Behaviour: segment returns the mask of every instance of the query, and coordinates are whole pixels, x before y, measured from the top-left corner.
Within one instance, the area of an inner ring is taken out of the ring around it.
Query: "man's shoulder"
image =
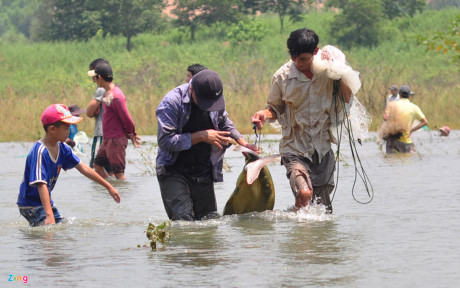
[[[291,66],[293,63],[292,61],[289,61],[284,64],[275,72],[273,76],[276,77],[285,76],[290,74],[290,70]]]
[[[187,83],[176,87],[168,92],[163,99],[162,102],[174,103],[178,104],[183,102],[186,97],[189,90],[190,85],[191,84]]]
[[[115,86],[113,90],[112,88],[112,92],[113,98],[125,98],[125,96],[122,90],[117,86]]]

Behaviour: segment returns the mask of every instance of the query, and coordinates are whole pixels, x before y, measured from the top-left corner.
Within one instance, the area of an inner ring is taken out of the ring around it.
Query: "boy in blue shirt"
[[[120,203],[120,197],[116,189],[85,164],[73,153],[71,148],[64,144],[68,136],[70,124],[78,123],[83,118],[72,115],[67,106],[60,104],[53,104],[46,108],[41,117],[42,123],[46,132],[45,137],[36,142],[29,153],[26,162],[23,182],[21,183],[17,203],[21,215],[25,217],[31,226],[43,225],[58,223],[63,220],[51,197],[51,193],[59,176],[61,169],[67,170],[75,167],[80,173],[105,187],[116,202]]]

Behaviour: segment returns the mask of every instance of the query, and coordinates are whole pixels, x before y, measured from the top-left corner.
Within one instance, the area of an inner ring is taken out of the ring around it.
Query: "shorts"
[[[416,152],[415,145],[412,143],[406,143],[402,142],[397,139],[392,139],[390,138],[386,140],[386,152],[387,154],[398,153],[414,153]]]
[[[98,151],[95,159],[94,160],[94,164],[103,167],[110,166],[111,171],[116,174],[117,173],[124,173],[126,164],[125,160],[126,154],[126,149],[128,144],[128,140],[124,135],[123,137],[113,138],[104,138],[101,146]]]
[[[332,207],[330,198],[330,194],[334,189],[335,156],[332,150],[330,150],[321,160],[319,164],[319,157],[316,151],[312,156],[312,162],[307,158],[288,153],[282,156],[281,162],[286,168],[286,174],[290,182],[291,189],[295,197],[297,197],[302,187],[308,186],[308,188],[312,189],[314,196],[312,201],[317,200],[317,202],[325,205],[328,212],[332,213]]]
[[[28,208],[19,207],[19,211],[22,216],[29,222],[30,227],[33,227],[43,225],[46,218],[46,213],[43,206],[38,206],[36,207],[26,207]],[[65,219],[60,215],[60,213],[58,210],[55,206],[52,206],[52,209],[56,223],[63,222],[61,221]]]
[[[162,171],[157,175],[163,202],[166,212],[170,220],[186,220],[188,221],[210,219],[220,216],[217,212],[217,204],[214,189],[214,183],[211,175],[208,177],[191,177],[181,174],[171,167],[163,167]]]

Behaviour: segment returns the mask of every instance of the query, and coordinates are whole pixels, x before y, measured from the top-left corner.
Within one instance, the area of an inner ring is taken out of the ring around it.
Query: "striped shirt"
[[[33,146],[27,157],[23,181],[20,186],[20,190],[17,202],[18,206],[23,207],[30,207],[43,206],[40,197],[37,186],[38,183],[44,183],[47,185],[50,196],[59,176],[61,169],[67,170],[73,168],[80,163],[80,159],[74,154],[69,146],[63,143],[58,142],[59,148],[57,159],[52,158],[48,150],[41,140],[38,140]],[[51,200],[51,206],[55,203]]]

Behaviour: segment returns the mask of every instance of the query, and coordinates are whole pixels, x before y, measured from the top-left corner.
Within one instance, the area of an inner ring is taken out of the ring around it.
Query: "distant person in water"
[[[396,101],[400,99],[400,97],[398,93],[398,88],[396,85],[392,85],[389,89],[390,90],[390,94],[388,96],[386,100],[385,111],[384,118],[387,117],[387,111],[389,102],[394,101]]]
[[[42,124],[46,133],[45,137],[35,143],[27,157],[23,181],[20,186],[17,204],[21,215],[28,221],[30,226],[34,226],[52,224],[61,222],[63,218],[51,198],[51,192],[55,186],[60,173],[62,169],[67,170],[75,167],[80,173],[105,187],[114,200],[118,203],[120,202],[120,196],[116,189],[98,175],[95,171],[85,164],[75,155],[70,147],[64,143],[68,136],[70,124],[75,124],[82,120],[82,117],[73,116],[67,107],[62,104],[53,104],[45,109],[41,117]]]
[[[387,122],[383,134],[386,141],[386,153],[390,154],[393,153],[412,153],[416,152],[415,145],[410,138],[411,134],[429,123],[428,122],[425,116],[419,107],[411,102],[411,100],[413,93],[408,85],[404,85],[400,87],[399,92],[400,100],[390,102],[388,106],[388,113],[385,114],[384,120]],[[419,124],[412,128],[413,123],[416,119],[421,122]]]
[[[74,148],[76,144],[74,140],[75,136],[78,132],[78,128],[76,124],[71,124],[69,128],[70,132],[69,131],[69,135],[65,142],[67,144],[71,147]],[[85,113],[85,110],[80,108],[77,104],[73,104],[68,107],[70,112],[74,116],[80,117],[81,114]]]
[[[91,157],[89,165],[92,168],[94,168],[94,160],[97,153],[102,143],[103,139],[102,117],[103,115],[103,106],[102,108],[103,97],[106,91],[103,87],[98,86],[94,94],[93,99],[89,103],[86,109],[86,115],[91,118],[95,119],[94,133],[91,150]],[[109,64],[109,62],[102,58],[97,58],[91,62],[89,66],[89,71],[94,70],[99,63],[105,63]],[[111,172],[110,165],[107,165],[104,167],[110,176]],[[92,80],[96,84],[97,77],[93,75]]]
[[[126,150],[129,138],[138,149],[141,145],[140,140],[142,139],[136,134],[134,123],[128,110],[126,98],[122,91],[113,81],[113,72],[111,66],[107,63],[102,62],[96,65],[95,69],[88,71],[88,76],[93,77],[95,83],[100,87],[104,88],[106,92],[103,97],[103,107],[104,113],[102,118],[103,124],[103,141],[94,161],[94,168],[98,174],[105,178],[109,177],[108,172],[103,168],[109,164],[111,171],[117,179],[125,179],[126,155]]]
[[[445,137],[449,136],[450,132],[451,132],[451,128],[447,126],[444,126],[439,129],[440,135],[440,136],[444,136]]]

